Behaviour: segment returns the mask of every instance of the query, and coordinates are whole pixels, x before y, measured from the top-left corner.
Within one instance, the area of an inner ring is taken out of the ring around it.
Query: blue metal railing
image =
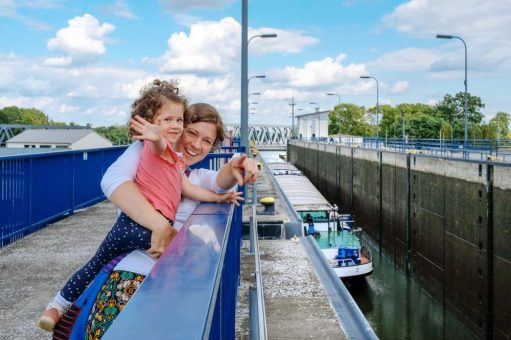
[[[94,204],[104,199],[99,183],[103,174],[110,164],[124,151],[125,147],[114,147],[110,148],[58,152],[11,156],[0,157],[0,248],[43,227],[51,222],[73,213],[74,211]]]
[[[104,335],[103,339],[126,339],[130,338],[157,339],[235,339],[235,312],[237,288],[239,275],[239,261],[241,233],[241,220],[237,220],[232,204],[209,204],[205,203],[198,206],[158,261],[123,311]]]

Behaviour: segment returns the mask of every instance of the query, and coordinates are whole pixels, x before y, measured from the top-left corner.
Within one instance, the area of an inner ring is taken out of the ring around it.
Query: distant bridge
[[[267,150],[267,148],[273,146],[278,150],[283,148],[287,145],[287,141],[291,136],[291,126],[267,125],[250,125],[249,130],[248,139],[254,141],[256,145],[261,146],[265,146]],[[226,129],[228,133],[232,133],[233,138],[240,138],[240,126],[233,124],[226,124]]]

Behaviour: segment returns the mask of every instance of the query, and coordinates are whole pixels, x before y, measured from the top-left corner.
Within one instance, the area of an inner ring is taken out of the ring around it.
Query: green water
[[[422,289],[414,280],[407,278],[404,272],[395,267],[391,259],[384,254],[380,255],[377,250],[370,246],[373,257],[373,264],[374,270],[373,274],[355,284],[348,285],[348,289],[377,335],[381,339],[476,339],[475,335],[451,313],[443,308],[442,304]]]

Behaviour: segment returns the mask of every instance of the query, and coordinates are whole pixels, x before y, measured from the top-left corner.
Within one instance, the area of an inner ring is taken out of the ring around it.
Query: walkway
[[[36,328],[36,322],[42,311],[53,296],[62,286],[70,275],[91,257],[115,221],[117,214],[115,208],[111,203],[103,202],[73,215],[0,249],[0,269],[2,277],[0,284],[0,338],[5,340],[12,339],[51,339],[51,334]]]

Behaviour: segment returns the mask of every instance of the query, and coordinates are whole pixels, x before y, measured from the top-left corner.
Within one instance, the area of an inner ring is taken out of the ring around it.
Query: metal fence
[[[0,246],[6,245],[45,226],[51,222],[73,213],[74,211],[94,204],[104,199],[100,186],[100,180],[108,166],[124,151],[125,147],[113,147],[109,148],[75,151],[71,151],[0,157]]]

